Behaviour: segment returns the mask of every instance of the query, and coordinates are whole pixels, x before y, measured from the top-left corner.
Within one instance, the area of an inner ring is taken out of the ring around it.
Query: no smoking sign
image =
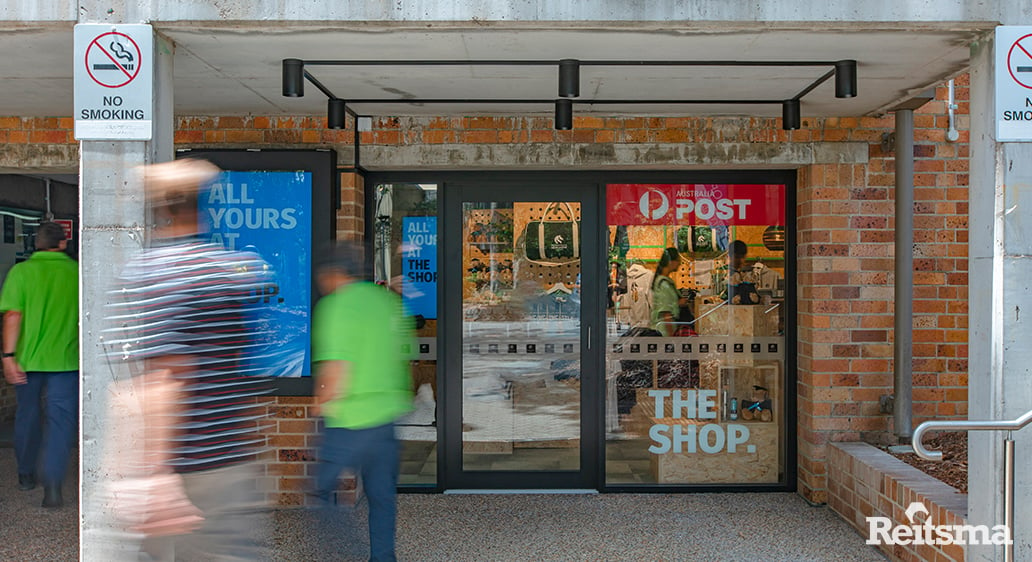
[[[87,72],[91,78],[98,84],[109,88],[120,88],[129,84],[139,75],[142,64],[142,54],[139,47],[131,37],[123,33],[115,32],[109,32],[102,34],[94,39],[87,48],[85,64]]]
[[[128,25],[80,24],[75,26],[74,45],[75,137],[79,140],[150,140],[152,136],[153,86],[153,32],[150,25]]]

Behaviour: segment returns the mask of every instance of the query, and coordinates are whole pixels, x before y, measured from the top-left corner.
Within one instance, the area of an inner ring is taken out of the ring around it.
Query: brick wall
[[[797,197],[799,290],[798,319],[799,486],[805,498],[819,503],[827,500],[827,447],[830,442],[860,440],[880,442],[891,439],[891,416],[879,413],[878,398],[892,390],[894,158],[882,148],[883,136],[894,131],[892,115],[886,117],[804,119],[801,130],[783,131],[777,118],[631,118],[575,117],[573,131],[554,131],[551,117],[414,117],[374,119],[373,130],[361,132],[361,145],[372,148],[475,144],[489,154],[491,149],[516,146],[542,152],[587,143],[598,144],[598,155],[625,145],[640,148],[642,168],[662,169],[663,163],[649,155],[658,142],[701,146],[711,143],[812,143],[861,142],[869,146],[867,163],[800,165]],[[915,112],[915,233],[914,374],[915,424],[931,417],[967,416],[967,80],[962,76],[957,82],[960,142],[946,142],[945,86],[937,90],[937,99]],[[325,130],[322,117],[192,117],[177,118],[176,147],[210,148],[253,147],[283,148],[332,147],[347,155],[351,149],[351,130]],[[65,119],[0,118],[7,142],[57,143],[32,146],[32,154],[76,156]],[[342,177],[342,208],[337,222],[338,238],[362,237],[364,190],[360,177],[345,173]],[[304,457],[297,418],[277,418],[280,458]],[[296,474],[284,475],[284,502],[296,500]],[[424,162],[425,168],[464,168],[464,161]],[[281,398],[277,407],[308,407],[301,399]],[[0,169],[19,152],[0,147]],[[736,163],[730,155],[726,168]]]
[[[842,443],[831,446],[828,454],[829,486],[828,505],[865,537],[870,533],[866,517],[889,517],[895,525],[921,525],[929,518],[933,525],[964,525],[967,512],[967,496],[948,485],[933,478],[874,447],[861,443]],[[876,547],[896,561],[942,561],[961,562],[965,560],[964,547],[959,545],[881,545]],[[911,502],[922,502],[929,511],[928,515],[917,514],[913,523],[904,515]]]
[[[866,165],[820,165],[800,169],[798,193],[799,344],[798,351],[799,491],[817,504],[826,501],[826,454],[828,442],[851,441],[889,442],[892,438],[892,417],[880,413],[879,396],[892,393],[893,347],[894,157],[882,148],[881,138],[894,127],[893,118],[824,120],[825,126],[845,127],[846,139],[870,142],[870,159]],[[915,112],[914,361],[914,425],[930,418],[967,417],[967,136],[966,117],[962,117],[960,142],[946,143],[945,88],[938,88],[937,99]],[[959,80],[956,92],[966,115],[967,81]],[[817,136],[826,136],[828,129],[812,131]]]

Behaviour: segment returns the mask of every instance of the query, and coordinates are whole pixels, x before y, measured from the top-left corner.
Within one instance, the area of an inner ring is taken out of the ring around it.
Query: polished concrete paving
[[[726,493],[722,494],[490,495],[439,495],[407,494],[399,496],[398,553],[400,560],[424,561],[609,560],[877,561],[885,559],[865,543],[862,537],[826,507],[811,507],[795,494]],[[12,449],[0,447],[0,560],[77,560],[78,532],[74,485],[67,485],[66,498],[71,506],[56,511],[40,508],[42,490],[18,491]],[[270,559],[292,561],[367,560],[368,548],[364,501],[356,507],[339,509],[329,514],[305,509],[271,511],[266,528],[255,531],[267,538]]]
[[[590,560],[823,561],[885,561],[881,554],[864,544],[864,539],[826,507],[811,507],[795,494],[725,494],[682,495],[656,494],[564,495],[404,495],[399,498],[398,555],[400,560],[450,561]],[[284,560],[363,560],[368,554],[364,520],[366,507],[361,503],[354,511],[340,511],[329,524],[331,532],[314,533],[310,530],[321,527],[311,511],[281,511],[276,513],[273,551]]]

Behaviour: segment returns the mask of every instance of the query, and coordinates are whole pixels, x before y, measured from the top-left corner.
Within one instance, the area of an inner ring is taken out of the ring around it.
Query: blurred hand
[[[22,370],[15,357],[4,357],[2,362],[5,380],[9,383],[15,385],[27,384],[27,377],[24,371]]]
[[[155,537],[186,534],[199,528],[204,521],[203,514],[186,496],[181,477],[176,474],[154,474],[148,476],[118,479],[108,484],[107,499],[107,507],[127,528],[150,537]]]

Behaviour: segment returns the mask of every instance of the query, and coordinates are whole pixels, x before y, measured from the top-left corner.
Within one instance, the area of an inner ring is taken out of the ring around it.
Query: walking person
[[[331,504],[341,471],[349,468],[359,475],[369,507],[370,561],[395,561],[396,489],[400,466],[400,445],[395,434],[395,421],[412,409],[413,396],[409,360],[400,352],[404,344],[412,345],[411,322],[404,314],[401,299],[394,293],[365,280],[366,264],[360,247],[340,244],[332,247],[321,256],[317,271],[317,285],[323,296],[316,306],[313,325],[313,358],[317,363],[315,397],[324,425],[314,492],[325,506]]]
[[[77,439],[79,373],[78,316],[78,264],[65,253],[67,242],[62,226],[52,222],[44,222],[38,227],[35,239],[35,252],[25,261],[14,266],[8,274],[0,294],[0,311],[3,311],[2,362],[5,379],[15,387],[17,406],[14,435],[20,490],[30,490],[36,487],[40,467],[44,490],[43,507],[54,508],[63,506],[62,488],[71,448]]]
[[[120,359],[128,362],[136,377],[124,383],[148,390],[151,400],[142,406],[147,458],[162,466],[146,466],[138,473],[148,484],[170,473],[176,475],[174,481],[193,509],[169,510],[159,495],[143,506],[149,513],[135,514],[151,529],[163,528],[162,532],[145,532],[144,550],[159,559],[254,560],[264,555],[255,532],[263,526],[261,472],[256,457],[264,447],[264,407],[259,397],[271,391],[269,381],[255,365],[253,347],[259,321],[253,310],[254,294],[261,294],[269,280],[268,266],[257,254],[228,250],[205,239],[199,216],[198,198],[221,171],[207,161],[186,159],[145,167],[143,173],[148,205],[156,221],[150,243],[124,267],[116,288],[107,343]],[[177,536],[170,537],[168,518],[180,518],[189,513]]]

